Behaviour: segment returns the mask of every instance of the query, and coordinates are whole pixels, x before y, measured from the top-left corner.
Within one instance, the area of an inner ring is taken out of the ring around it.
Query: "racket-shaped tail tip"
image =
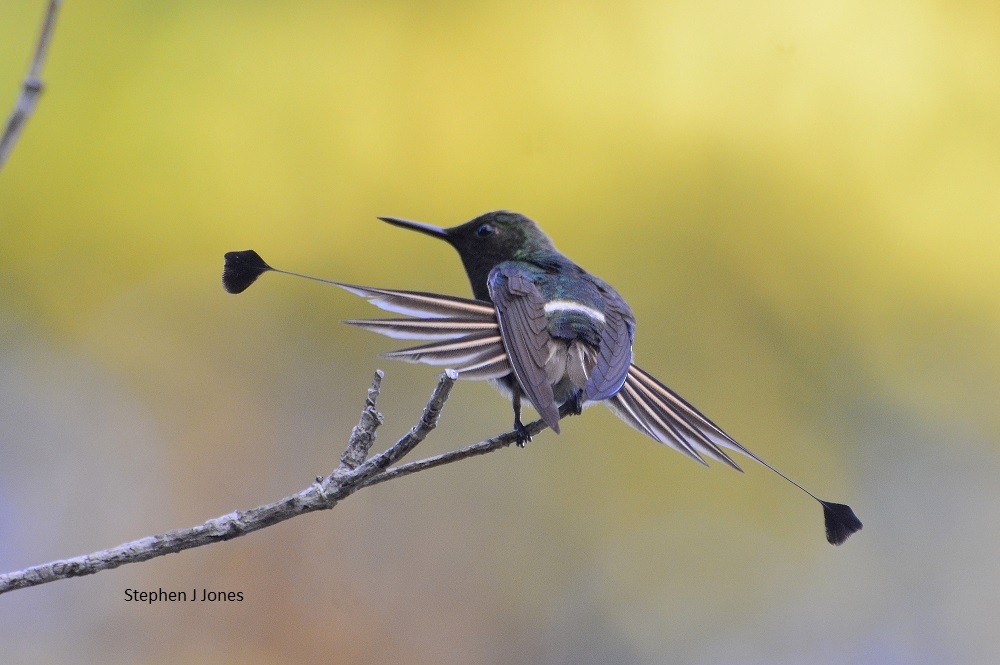
[[[834,545],[841,545],[853,534],[862,528],[862,523],[849,506],[825,501],[821,501],[824,513],[826,533],[828,542]]]
[[[222,280],[225,290],[232,294],[237,294],[246,290],[262,274],[272,269],[253,249],[238,251],[226,252]]]

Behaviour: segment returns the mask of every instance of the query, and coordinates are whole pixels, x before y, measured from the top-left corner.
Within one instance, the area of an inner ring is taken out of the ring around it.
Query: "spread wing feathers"
[[[673,391],[640,368],[631,364],[623,388],[607,404],[620,418],[640,431],[704,464],[706,457],[722,462],[737,470],[742,470],[722,448],[727,448],[741,452],[759,461],[755,455],[730,437],[721,429]]]
[[[344,323],[397,339],[440,340],[431,343],[382,354],[390,358],[436,365],[454,365],[461,379],[478,380],[497,379],[509,375],[512,370],[500,337],[500,330],[493,305],[487,302],[430,293],[383,289],[341,284],[343,288],[366,299],[383,309],[424,318],[395,318],[348,320]]]
[[[502,264],[493,270],[489,277],[488,286],[491,298],[495,306],[504,345],[509,356],[512,370],[530,402],[553,431],[559,433],[559,414],[552,388],[547,378],[546,366],[549,356],[549,343],[548,322],[544,307],[545,301],[537,286],[516,270]]]
[[[418,362],[435,365],[478,364],[503,352],[504,348],[499,332],[495,330],[467,335],[458,339],[434,342],[382,354],[384,357],[412,362]]]
[[[382,354],[383,357],[435,365],[452,365],[460,379],[475,380],[499,379],[510,374],[512,369],[500,336],[500,330],[494,316],[490,322],[476,319],[390,319],[350,320],[345,323],[395,338],[442,340]]]
[[[609,308],[601,334],[600,342],[595,361],[585,388],[586,400],[599,401],[607,399],[619,392],[627,377],[632,358],[633,325],[630,319],[620,310]]]
[[[469,364],[457,369],[460,379],[479,380],[499,379],[508,376],[513,371],[505,350],[501,345],[500,350],[494,355],[486,358],[480,362]]]
[[[491,331],[499,336],[499,328],[491,309],[490,319],[452,317],[416,319],[384,319],[348,320],[344,323],[397,339],[438,340],[457,340],[469,335]]]
[[[475,319],[481,321],[493,321],[495,312],[493,306],[487,302],[458,297],[423,292],[385,289],[339,283],[334,283],[349,292],[362,297],[382,309],[399,314],[432,318],[447,318],[454,317]]]

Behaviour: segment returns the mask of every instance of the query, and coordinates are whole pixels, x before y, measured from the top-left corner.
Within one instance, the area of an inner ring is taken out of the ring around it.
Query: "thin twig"
[[[33,113],[44,87],[41,76],[58,11],[61,5],[61,0],[50,0],[34,55],[27,75],[23,82],[21,91],[2,135],[0,135],[0,172],[20,135],[27,120]]]
[[[375,440],[375,431],[383,421],[383,416],[375,409],[380,390],[381,382],[384,377],[384,372],[377,369],[372,384],[369,389],[365,406],[358,424],[353,430],[347,446],[341,458],[338,470],[353,471],[366,459]]]

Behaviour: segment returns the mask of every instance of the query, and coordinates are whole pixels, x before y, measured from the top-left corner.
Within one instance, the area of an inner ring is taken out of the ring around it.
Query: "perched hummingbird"
[[[414,362],[454,366],[460,379],[488,379],[512,400],[517,444],[522,445],[531,438],[521,419],[521,398],[527,399],[553,431],[560,432],[560,405],[578,415],[589,403],[602,402],[633,428],[707,465],[706,456],[741,470],[725,450],[737,451],[761,463],[818,501],[823,506],[828,542],[839,545],[863,526],[849,506],[823,501],[737,442],[683,398],[632,362],[635,318],[629,306],[614,288],[562,255],[535,222],[521,214],[502,210],[486,213],[456,227],[444,228],[393,217],[380,217],[382,221],[445,240],[459,252],[471,284],[475,300],[438,294],[357,286],[271,268],[254,250],[226,253],[223,286],[231,293],[243,292],[262,272],[273,271],[331,283],[365,298],[378,307],[410,318],[350,320],[345,323],[397,338],[427,340],[431,342],[384,354],[388,357]]]

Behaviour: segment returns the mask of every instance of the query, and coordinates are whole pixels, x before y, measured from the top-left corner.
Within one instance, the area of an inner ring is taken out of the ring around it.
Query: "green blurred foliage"
[[[637,358],[744,442],[819,494],[854,504],[867,528],[838,551],[821,542],[816,506],[761,469],[703,471],[595,409],[520,451],[500,453],[362,493],[330,514],[316,515],[231,543],[9,596],[0,604],[1,636],[21,661],[179,662],[410,662],[992,663],[1000,654],[996,636],[996,475],[1000,465],[1000,6],[995,3],[423,2],[93,2],[63,7],[45,74],[47,91],[0,178],[0,454],[0,568],[10,569],[96,549],[289,495],[334,465],[375,366],[385,366],[385,440],[406,431],[433,385],[434,370],[376,360],[391,345],[337,324],[371,310],[337,291],[272,275],[239,299],[221,292],[221,253],[251,246],[283,268],[354,282],[468,294],[460,264],[449,248],[374,221],[387,213],[448,226],[501,206],[535,217],[565,253],[619,287],[638,314]],[[456,447],[509,426],[509,408],[485,386],[462,384],[423,453]],[[10,0],[0,5],[0,109],[10,106],[27,66],[44,3]],[[120,599],[127,586],[239,588],[251,599],[239,608],[135,607]]]

